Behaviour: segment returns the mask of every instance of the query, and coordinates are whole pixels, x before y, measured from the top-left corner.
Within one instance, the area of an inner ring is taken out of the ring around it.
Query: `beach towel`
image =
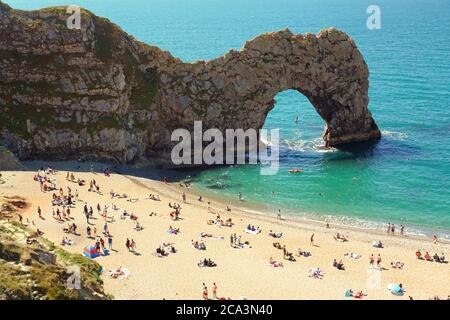
[[[387,288],[392,294],[401,296],[406,290],[402,288],[401,288],[399,284],[389,284],[387,287]]]

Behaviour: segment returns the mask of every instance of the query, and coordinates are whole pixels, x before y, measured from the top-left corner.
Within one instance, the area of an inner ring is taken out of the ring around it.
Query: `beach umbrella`
[[[84,248],[84,250],[83,254],[87,257],[92,259],[98,257],[100,255],[96,249],[96,248],[92,246],[88,246]]]

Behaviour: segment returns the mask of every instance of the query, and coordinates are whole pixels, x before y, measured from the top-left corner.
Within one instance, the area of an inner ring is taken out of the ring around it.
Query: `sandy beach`
[[[30,205],[24,213],[23,220],[31,229],[44,231],[44,237],[60,245],[62,238],[67,236],[74,244],[63,247],[70,252],[81,253],[86,245],[94,245],[95,240],[87,238],[86,229],[88,225],[83,214],[83,207],[85,203],[94,209],[94,218],[90,227],[106,240],[102,233],[105,219],[97,213],[97,203],[103,208],[107,205],[108,219],[108,227],[113,239],[111,255],[97,257],[96,261],[104,267],[103,279],[105,283],[105,291],[113,295],[115,299],[202,299],[203,282],[208,287],[210,299],[212,295],[213,282],[217,284],[217,296],[232,299],[357,299],[345,296],[347,289],[361,290],[366,294],[362,299],[427,299],[436,295],[443,298],[450,294],[450,264],[417,260],[415,253],[418,248],[423,253],[450,255],[450,244],[439,241],[435,245],[430,238],[415,238],[333,226],[326,228],[324,224],[278,220],[274,217],[256,215],[242,211],[230,205],[231,211],[225,211],[226,204],[209,199],[199,202],[196,194],[178,185],[139,177],[112,173],[108,176],[98,172],[72,172],[73,168],[67,167],[76,177],[86,181],[85,186],[66,180],[67,170],[48,175],[56,184],[58,190],[41,192],[39,182],[32,180],[37,171],[2,171],[4,183],[0,185],[0,196],[23,196]],[[61,187],[66,195],[69,186],[74,194],[78,189],[79,199],[71,209],[71,219],[61,222],[52,217],[52,193],[58,193]],[[165,257],[158,257],[154,254],[159,244],[171,242],[178,251]],[[130,275],[123,279],[112,279],[107,271],[120,266],[129,270]],[[236,233],[242,242],[249,241],[250,247],[238,249],[230,246],[230,235]],[[181,204],[181,219],[177,221],[171,220],[169,202]],[[402,296],[393,295],[387,289],[387,285],[402,283],[406,291]],[[232,218],[233,227],[220,226],[206,222],[215,219],[219,213],[222,220]],[[294,255],[296,262],[283,259],[283,251],[274,247],[273,242],[278,242]],[[371,254],[382,257],[381,268],[369,267],[369,258]],[[136,231],[136,222],[128,217],[119,218],[124,210],[137,216],[142,230]],[[309,277],[309,270],[318,267],[324,272],[322,280]],[[198,267],[197,262],[208,257],[216,263],[217,267]],[[62,229],[70,223],[76,223],[78,235],[64,233]],[[89,192],[89,182],[94,178],[102,193]],[[249,224],[260,227],[260,234],[249,234],[244,231]],[[130,252],[125,245],[127,238],[136,242],[136,252]],[[205,242],[207,250],[198,250],[192,245],[191,240]],[[334,259],[343,261],[346,270],[339,270],[332,265]],[[347,242],[338,241],[333,238],[338,232],[349,238]],[[269,266],[269,257],[283,263],[283,267]],[[270,230],[283,233],[283,238],[274,238],[268,235]],[[127,198],[113,198],[109,195],[112,188],[116,194],[127,194]],[[383,242],[385,248],[373,248],[372,243],[375,239]],[[297,256],[298,248],[311,253],[309,257]],[[404,264],[402,269],[393,268],[389,263],[398,261]],[[358,260],[346,257],[344,253],[355,253],[361,256]],[[168,233],[169,226],[181,229],[177,235]],[[149,194],[158,194],[161,201],[147,199]],[[42,209],[42,218],[38,218],[37,207]],[[182,200],[182,192],[186,192],[186,204]],[[201,238],[203,232],[214,236]],[[314,233],[314,244],[309,242]],[[113,204],[117,206],[117,210],[112,209]],[[207,201],[211,201],[209,211]]]

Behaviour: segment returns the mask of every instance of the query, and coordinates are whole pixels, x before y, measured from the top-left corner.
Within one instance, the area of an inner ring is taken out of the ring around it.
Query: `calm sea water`
[[[63,0],[5,0],[15,8],[31,9],[55,5],[77,4],[108,18],[139,39],[171,51],[173,55],[188,61],[211,59],[227,52],[230,48],[239,49],[245,41],[263,32],[289,28],[294,32],[318,32],[321,28],[335,26],[345,31],[353,37],[365,58],[370,70],[370,108],[383,134],[383,139],[370,149],[359,153],[336,151],[324,152],[320,150],[323,122],[305,97],[294,91],[281,92],[276,97],[277,104],[267,118],[266,128],[281,128],[282,151],[280,172],[274,176],[260,176],[258,166],[232,166],[192,173],[195,187],[207,194],[235,199],[238,192],[242,192],[247,204],[266,202],[265,210],[275,213],[279,207],[285,213],[305,217],[311,217],[374,227],[390,222],[402,223],[415,232],[423,232],[429,228],[442,235],[450,236],[450,0],[379,0],[375,1],[343,0],[220,0],[130,0],[75,0],[67,2]],[[375,3],[381,7],[381,30],[366,29],[367,7]],[[294,175],[286,172],[291,167],[303,168],[305,173]],[[301,118],[300,124],[293,123],[296,116]]]

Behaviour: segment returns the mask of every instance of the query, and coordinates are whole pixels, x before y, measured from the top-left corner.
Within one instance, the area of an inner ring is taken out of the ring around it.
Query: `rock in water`
[[[30,11],[15,10],[0,2],[0,141],[22,159],[114,160],[120,164],[137,160],[162,158],[167,165],[173,143],[170,138],[172,130],[179,128],[193,129],[193,120],[203,120],[203,128],[234,129],[261,128],[268,113],[274,106],[274,97],[278,92],[288,89],[295,89],[306,96],[326,123],[323,138],[328,146],[367,140],[380,137],[380,132],[368,109],[368,68],[353,40],[343,32],[333,28],[323,30],[316,34],[294,34],[287,30],[263,34],[245,43],[240,51],[232,50],[223,56],[212,60],[184,63],[167,52],[140,42],[109,21],[82,9],[81,29],[67,29],[66,24],[66,6]]]

